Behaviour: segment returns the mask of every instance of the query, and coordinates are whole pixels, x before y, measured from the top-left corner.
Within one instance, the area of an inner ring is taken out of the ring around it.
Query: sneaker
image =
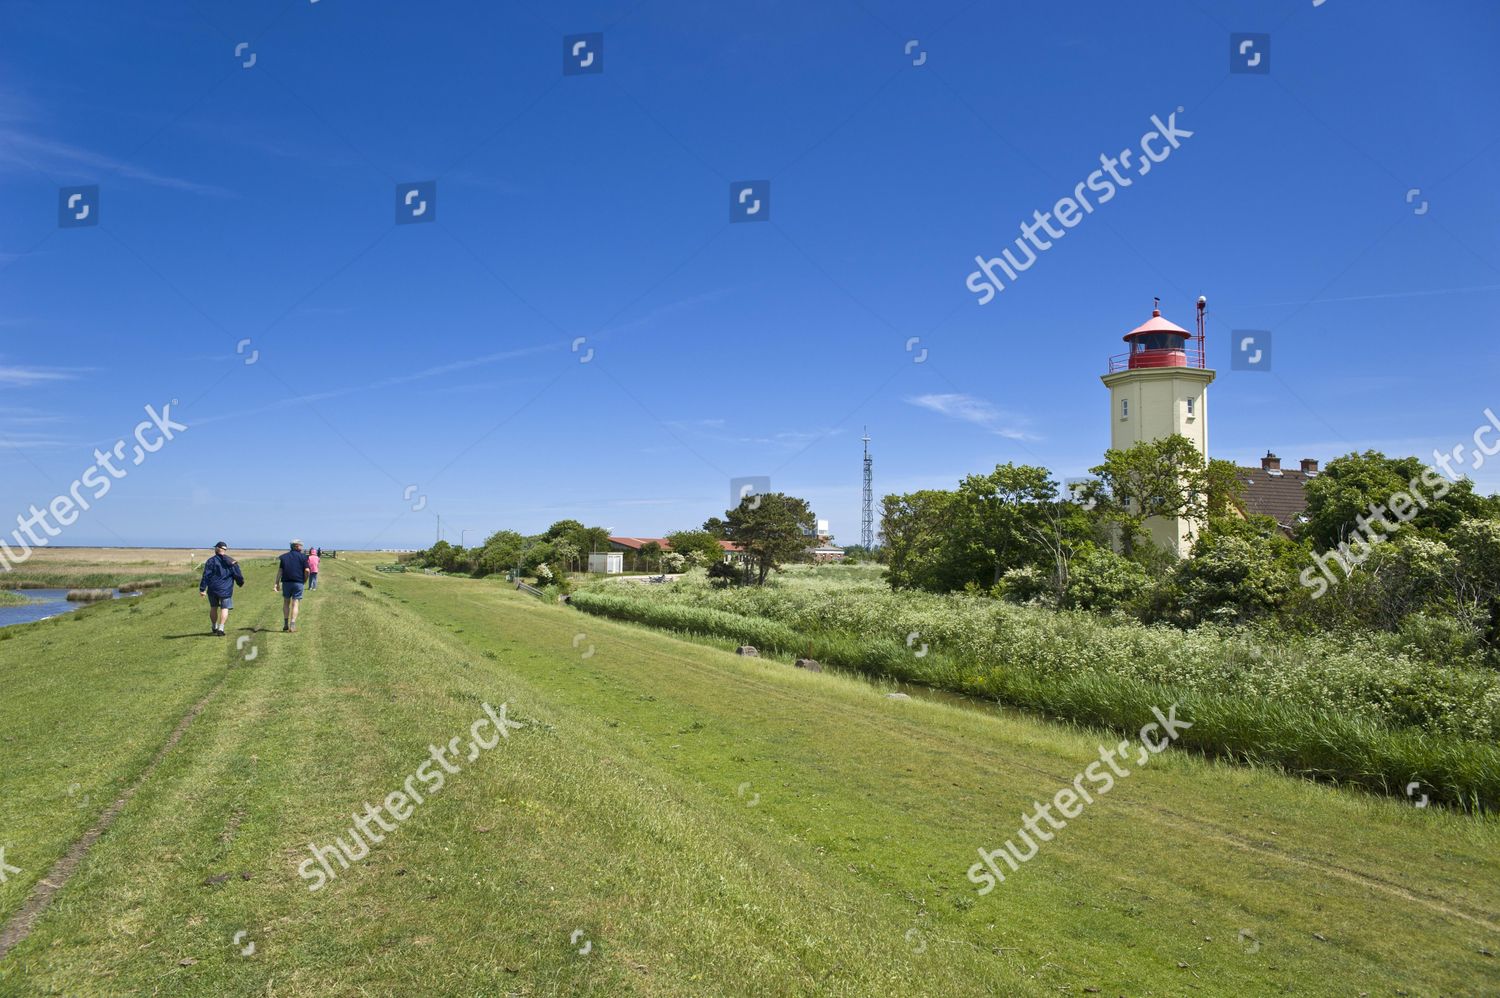
[[[290,623],[284,622],[283,628],[283,632],[288,632],[292,629]]]
[[[290,630],[294,632],[297,630],[297,622],[293,621],[290,625]]]

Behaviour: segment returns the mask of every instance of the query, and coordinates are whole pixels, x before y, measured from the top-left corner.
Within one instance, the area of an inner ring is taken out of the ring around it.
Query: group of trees
[[[448,572],[469,574],[476,577],[516,570],[529,577],[556,576],[563,572],[585,570],[589,553],[609,550],[609,532],[603,527],[587,527],[578,520],[568,519],[555,522],[542,534],[526,536],[512,530],[499,530],[487,537],[479,546],[466,548],[439,541],[432,547],[411,556],[415,564]],[[545,565],[545,574],[539,571]]]
[[[1421,484],[1426,470],[1418,458],[1391,458],[1374,451],[1337,458],[1307,486],[1308,510],[1292,537],[1268,517],[1244,516],[1243,487],[1232,464],[1205,460],[1188,439],[1178,436],[1107,452],[1090,481],[1066,495],[1045,467],[1005,464],[986,475],[969,475],[952,490],[927,490],[885,497],[881,520],[891,586],[937,591],[970,590],[1017,601],[1118,613],[1190,627],[1208,621],[1234,624],[1274,618],[1279,625],[1302,628],[1357,627],[1402,632],[1429,649],[1439,646],[1461,655],[1493,654],[1500,645],[1500,498],[1477,496],[1468,480],[1424,486],[1421,502],[1403,523],[1390,518],[1367,547],[1349,544],[1377,508],[1393,507],[1392,498]],[[1190,557],[1181,560],[1153,545],[1146,528],[1149,517],[1186,517],[1200,525]],[[1330,549],[1368,553],[1323,561],[1336,566],[1329,586],[1313,557]]]
[[[751,497],[721,517],[711,517],[698,529],[678,531],[666,535],[666,545],[648,540],[637,552],[627,553],[628,569],[676,573],[690,567],[706,567],[718,580],[760,584],[781,564],[805,559],[817,524],[807,501],[775,492]],[[527,537],[510,530],[498,530],[477,547],[464,548],[441,541],[409,558],[416,565],[478,576],[517,570],[524,576],[561,581],[565,572],[586,570],[589,553],[610,550],[608,530],[569,519],[554,523],[542,534]],[[731,541],[742,549],[734,565],[726,563],[722,541]]]

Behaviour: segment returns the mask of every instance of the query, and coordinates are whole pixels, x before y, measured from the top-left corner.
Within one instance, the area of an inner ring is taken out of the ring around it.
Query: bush
[[[1006,570],[995,588],[994,595],[1015,603],[1031,603],[1043,601],[1052,594],[1051,581],[1047,575],[1034,566],[1025,566]]]
[[[1215,520],[1204,532],[1193,549],[1193,557],[1175,566],[1170,600],[1177,617],[1187,623],[1242,623],[1264,618],[1286,602],[1294,587],[1296,576],[1307,550],[1284,537],[1275,522],[1263,517],[1250,521]]]
[[[1068,606],[1102,613],[1129,612],[1139,608],[1150,598],[1153,588],[1151,577],[1141,565],[1107,549],[1095,547],[1086,551],[1073,560],[1065,593]]]
[[[1408,653],[1425,660],[1460,665],[1479,666],[1484,662],[1480,627],[1477,622],[1463,619],[1462,615],[1446,616],[1415,613],[1402,620],[1398,629],[1399,647]]]
[[[716,588],[723,588],[740,583],[743,579],[743,572],[741,568],[723,560],[712,563],[708,568],[706,574],[709,583]]]

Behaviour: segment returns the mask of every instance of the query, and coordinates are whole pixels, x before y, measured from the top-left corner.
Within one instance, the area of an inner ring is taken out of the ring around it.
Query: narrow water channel
[[[0,606],[0,627],[32,622],[71,612],[87,605],[87,601],[70,601],[66,599],[69,589],[21,589],[13,591],[30,601],[24,605],[14,606]],[[121,598],[122,594],[116,589],[112,598]]]

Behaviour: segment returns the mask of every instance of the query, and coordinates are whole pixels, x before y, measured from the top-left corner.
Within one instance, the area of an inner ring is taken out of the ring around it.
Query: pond
[[[70,601],[66,599],[69,589],[22,589],[13,591],[33,602],[17,606],[0,606],[0,627],[32,622],[71,612],[90,603],[83,601]],[[120,598],[124,595],[115,589],[113,598]]]

